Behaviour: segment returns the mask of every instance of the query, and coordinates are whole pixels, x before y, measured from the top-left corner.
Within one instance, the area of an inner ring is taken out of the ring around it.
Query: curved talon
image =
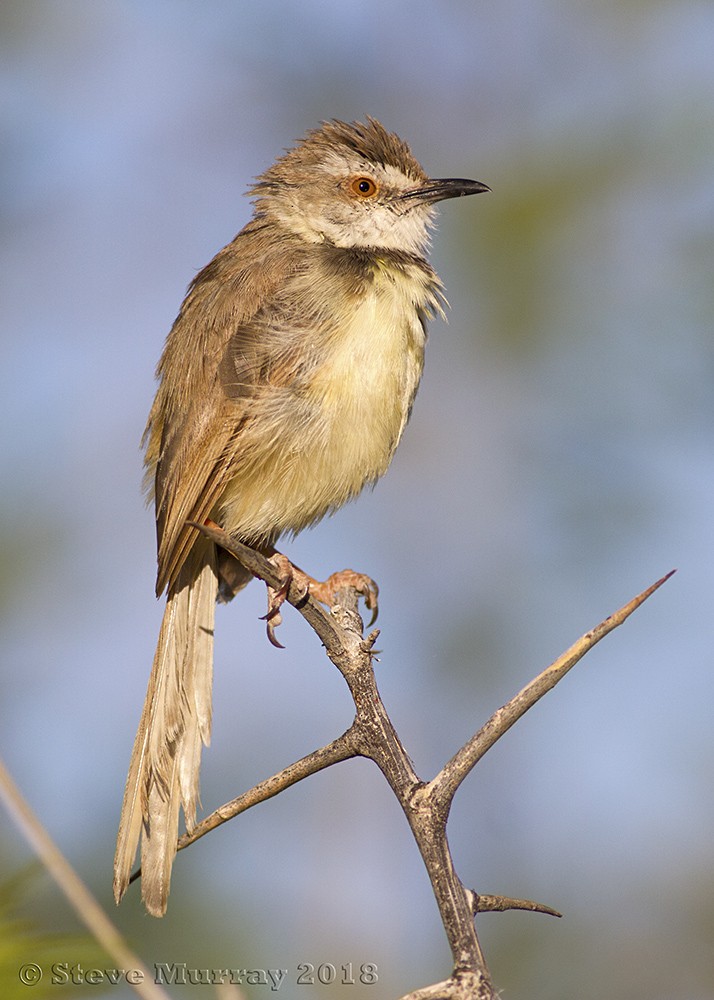
[[[275,629],[280,623],[282,619],[278,612],[278,621],[276,622],[268,621],[266,625],[266,633],[268,639],[273,646],[280,649],[285,649],[285,646],[275,637]]]
[[[379,593],[378,584],[366,576],[366,579],[370,585],[366,593],[363,592],[366,608],[372,611],[372,615],[366,626],[368,630],[374,624],[377,619],[379,610],[378,605],[378,599]]]
[[[371,628],[378,616],[378,602],[379,588],[375,581],[365,574],[346,569],[332,574],[324,581],[316,581],[291,563],[287,557],[275,551],[269,559],[280,573],[282,578],[281,586],[276,589],[268,586],[268,612],[260,619],[266,621],[267,636],[272,645],[278,648],[286,648],[276,639],[275,630],[281,623],[282,619],[280,610],[287,597],[291,585],[295,582],[305,587],[304,599],[309,595],[329,606],[334,603],[335,595],[340,588],[349,588],[354,590],[364,599],[366,608],[372,612],[367,628]]]
[[[283,575],[282,583],[277,590],[267,585],[268,610],[265,616],[261,616],[261,620],[266,621],[266,631],[268,639],[276,648],[285,649],[276,637],[275,630],[282,622],[281,608],[286,599],[293,580],[293,566],[286,557],[279,553],[275,554],[270,560]]]
[[[278,598],[282,589],[274,592],[272,588],[268,588],[268,612],[259,619],[266,622],[266,631],[268,639],[276,648],[286,648],[277,639],[275,635],[275,630],[282,622],[282,616],[280,607],[284,600],[284,596],[280,601]]]

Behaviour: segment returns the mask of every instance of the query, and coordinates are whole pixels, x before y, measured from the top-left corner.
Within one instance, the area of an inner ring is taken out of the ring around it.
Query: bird
[[[422,372],[428,320],[445,312],[444,286],[426,258],[437,202],[491,190],[484,183],[460,178],[433,179],[426,174],[406,143],[371,116],[362,122],[332,119],[309,131],[257,178],[249,191],[255,208],[250,222],[192,279],[156,369],[158,386],[143,438],[147,492],[155,506],[157,538],[157,597],[166,592],[166,605],[124,792],[114,864],[114,895],[118,904],[127,889],[140,840],[142,899],[149,914],[161,917],[166,911],[181,809],[188,832],[196,826],[202,746],[210,743],[215,604],[228,601],[251,580],[249,571],[194,526],[212,521],[241,542],[271,556],[281,535],[294,535],[335,511],[385,474],[409,418]],[[364,588],[369,603],[376,595],[367,583]]]

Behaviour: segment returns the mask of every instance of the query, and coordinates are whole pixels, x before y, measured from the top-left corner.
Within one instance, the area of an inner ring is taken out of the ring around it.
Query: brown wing
[[[301,253],[285,245],[279,234],[254,220],[195,277],[170,333],[156,373],[161,380],[145,432],[147,477],[154,480],[157,526],[158,560],[157,594],[172,586],[195,540],[196,530],[186,525],[186,520],[203,521],[211,514],[227,481],[245,413],[244,401],[261,375],[260,351],[248,324],[292,272],[302,266]],[[219,372],[228,346],[240,354],[243,329],[245,333],[245,362],[241,370],[242,385],[227,393]]]

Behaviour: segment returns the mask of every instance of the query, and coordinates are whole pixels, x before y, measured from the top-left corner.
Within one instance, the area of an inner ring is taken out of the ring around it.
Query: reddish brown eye
[[[352,179],[349,185],[351,193],[358,197],[363,198],[368,198],[374,196],[377,192],[377,185],[371,177],[367,176],[360,176]]]

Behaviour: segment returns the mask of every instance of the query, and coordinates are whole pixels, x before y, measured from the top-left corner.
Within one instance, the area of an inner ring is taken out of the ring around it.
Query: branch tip
[[[486,894],[478,894],[472,890],[472,908],[474,913],[489,912],[504,912],[508,910],[521,910],[531,912],[541,913],[562,919],[563,914],[551,907],[531,900],[513,898],[505,896]]]

